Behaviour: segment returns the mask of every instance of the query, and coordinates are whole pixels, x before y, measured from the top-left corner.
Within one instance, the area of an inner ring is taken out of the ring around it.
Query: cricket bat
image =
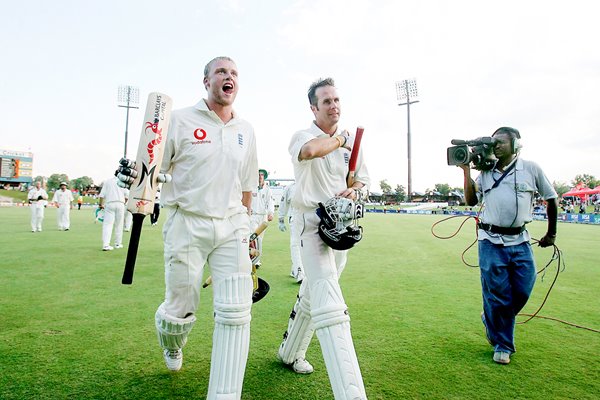
[[[126,209],[133,214],[133,219],[125,266],[122,279],[122,284],[132,284],[134,270],[138,249],[144,217],[153,212],[155,196],[158,188],[157,178],[160,171],[169,124],[172,105],[172,99],[165,94],[154,92],[149,94],[145,112],[143,125],[137,152],[135,168],[137,172],[137,176],[131,185]]]
[[[354,142],[354,145],[352,149],[350,158],[349,163],[349,171],[347,179],[347,185],[350,189],[354,183],[354,180],[358,156],[362,139],[364,128],[359,126],[357,129]]]
[[[249,243],[253,242],[268,226],[268,222],[267,221],[263,221],[262,223],[258,225],[254,232],[250,235],[249,239]],[[202,287],[205,288],[212,284],[212,276],[209,276],[204,283]],[[250,248],[249,253],[251,257],[259,255],[257,250],[254,248]]]

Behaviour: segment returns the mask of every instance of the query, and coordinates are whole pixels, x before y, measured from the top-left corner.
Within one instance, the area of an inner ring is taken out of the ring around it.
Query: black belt
[[[522,233],[526,229],[525,225],[518,227],[502,227],[494,225],[482,223],[479,223],[478,226],[479,228],[492,233],[510,235],[516,235]]]

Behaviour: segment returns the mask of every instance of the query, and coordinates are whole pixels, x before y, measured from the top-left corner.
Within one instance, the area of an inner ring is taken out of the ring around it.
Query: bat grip
[[[125,266],[122,279],[122,284],[128,285],[132,284],[135,265],[139,244],[143,222],[146,214],[135,213],[133,215],[132,228],[128,248]]]

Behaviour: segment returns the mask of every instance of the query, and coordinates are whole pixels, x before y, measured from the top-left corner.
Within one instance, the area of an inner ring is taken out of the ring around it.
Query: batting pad
[[[222,281],[214,282],[214,298],[215,324],[213,336],[213,344],[209,386],[207,400],[236,400],[241,398],[242,386],[249,348],[250,328],[253,283],[250,274],[233,274]]]
[[[307,350],[314,332],[311,321],[310,312],[310,305],[309,301],[306,297],[299,294],[296,302],[291,312],[287,330],[284,334],[282,342],[279,349],[279,356],[282,362],[286,364],[291,364],[298,358],[305,358]]]
[[[336,280],[318,280],[311,289],[312,303],[313,309],[311,313],[315,330],[321,346],[330,381],[336,400],[361,400],[367,398],[350,331],[350,319],[347,313],[347,307],[344,302],[340,287]]]
[[[155,315],[155,323],[160,346],[165,349],[174,350],[183,348],[187,340],[187,337],[197,319],[194,315],[184,318],[179,318],[168,315],[164,308],[164,303],[159,306],[159,307]]]

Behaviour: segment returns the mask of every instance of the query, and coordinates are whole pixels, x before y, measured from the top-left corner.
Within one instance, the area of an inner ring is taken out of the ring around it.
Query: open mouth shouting
[[[227,82],[223,85],[222,89],[225,94],[232,95],[234,92],[234,87],[233,83],[229,82]]]

